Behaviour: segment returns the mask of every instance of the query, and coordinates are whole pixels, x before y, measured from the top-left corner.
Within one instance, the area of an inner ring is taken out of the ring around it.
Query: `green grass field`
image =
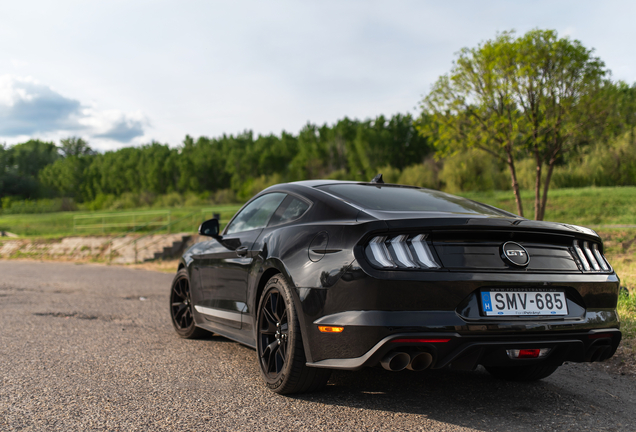
[[[555,189],[549,191],[545,220],[584,225],[636,225],[636,187],[594,187],[571,189]],[[460,194],[467,198],[486,203],[510,212],[517,213],[514,197],[511,191],[492,191],[494,192],[464,193]],[[534,217],[534,191],[522,191],[522,197],[524,216],[530,219]]]
[[[546,210],[546,220],[589,226],[608,225],[636,225],[636,187],[615,187],[607,188],[556,189],[549,192],[548,206]],[[128,227],[115,227],[105,228],[103,232],[101,228],[73,230],[73,217],[77,215],[90,215],[90,212],[58,212],[60,213],[0,215],[0,230],[8,231],[22,236],[33,237],[56,237],[76,234],[81,235],[119,233],[129,231]],[[201,221],[211,217],[212,211],[221,213],[221,222],[227,222],[241,205],[224,205],[215,207],[186,207],[159,209],[139,209],[134,212],[140,212],[135,218],[137,223],[144,222],[159,222],[166,220],[158,215],[152,214],[145,215],[140,213],[168,210],[171,212],[170,219],[174,221],[187,215],[192,216],[171,227],[172,232],[194,232]],[[492,191],[494,192],[462,193],[465,197],[516,213],[514,197],[510,191]],[[525,217],[533,218],[533,191],[522,191]],[[132,223],[132,217],[106,218],[105,222]],[[102,212],[98,214],[115,215],[132,212],[131,210]],[[82,223],[101,223],[98,218]],[[143,231],[147,231],[157,228],[156,225]],[[212,208],[207,212],[201,211]]]
[[[196,232],[198,226],[203,220],[211,218],[213,213],[220,213],[223,227],[242,205],[224,205],[216,206],[155,209],[146,209],[98,212],[67,212],[36,214],[0,215],[0,230],[7,231],[23,237],[59,237],[73,235],[88,235],[121,234],[132,230],[133,222],[138,226],[137,232],[149,232],[158,229],[168,222],[168,216],[164,214],[157,214],[158,210],[170,211],[169,219],[173,224],[170,228],[171,232]],[[104,217],[77,220],[77,225],[99,225],[103,222],[107,224],[119,224],[123,226],[113,227],[99,227],[74,229],[74,216],[88,216],[91,215],[104,215]],[[142,226],[149,223],[147,227]],[[167,232],[166,228],[162,232]]]

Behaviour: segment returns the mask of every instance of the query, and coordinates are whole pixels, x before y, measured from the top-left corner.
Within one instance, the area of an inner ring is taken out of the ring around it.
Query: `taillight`
[[[610,269],[608,263],[607,263],[602,255],[598,249],[598,245],[597,244],[593,244],[593,251],[595,256],[596,256],[599,263],[603,269],[605,271],[611,270]]]
[[[376,236],[370,241],[365,249],[367,256],[373,265],[377,267],[384,268],[421,269],[436,269],[440,268],[430,250],[426,240],[426,234],[409,235],[405,234],[393,236]]]
[[[573,247],[584,271],[589,272],[605,272],[610,271],[610,266],[600,252],[596,243],[589,244],[587,241],[583,241],[581,246],[578,240],[573,240]]]

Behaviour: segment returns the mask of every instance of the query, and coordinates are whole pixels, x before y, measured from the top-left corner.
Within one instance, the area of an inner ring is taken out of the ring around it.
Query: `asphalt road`
[[[0,430],[180,430],[433,430],[437,431],[636,430],[636,379],[607,373],[602,366],[569,364],[539,383],[513,384],[495,380],[482,370],[471,372],[434,371],[390,373],[381,369],[334,373],[327,389],[320,393],[290,397],[274,395],[261,384],[254,351],[219,337],[192,341],[179,339],[173,331],[168,314],[168,294],[172,275],[116,267],[0,260]]]

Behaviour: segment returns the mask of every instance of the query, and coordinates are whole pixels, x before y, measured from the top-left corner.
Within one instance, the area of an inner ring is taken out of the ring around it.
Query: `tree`
[[[559,37],[553,30],[533,30],[516,39],[514,32],[506,32],[472,49],[465,48],[461,50],[450,73],[439,78],[421,104],[424,121],[417,126],[420,133],[433,139],[438,155],[453,154],[467,148],[478,148],[505,162],[509,170],[518,213],[524,216],[515,164],[519,157],[532,156],[536,165],[535,198],[535,219],[543,220],[550,181],[555,164],[567,153],[590,143],[592,138],[604,129],[603,120],[610,114],[611,104],[604,89],[611,84],[605,78],[609,73],[604,67],[604,63],[578,41]],[[542,185],[543,168],[548,170]]]
[[[56,146],[50,142],[45,142],[38,140],[30,140],[24,143],[17,144],[9,148],[4,147],[0,154],[0,164],[4,166],[0,168],[1,184],[0,195],[5,196],[14,196],[29,199],[37,198],[43,193],[37,180],[38,173],[45,167],[51,164],[59,158]]]
[[[61,142],[60,149],[64,157],[77,156],[89,156],[94,155],[97,153],[91,149],[87,142],[81,138],[77,137],[70,137],[65,139],[61,139],[60,144]]]

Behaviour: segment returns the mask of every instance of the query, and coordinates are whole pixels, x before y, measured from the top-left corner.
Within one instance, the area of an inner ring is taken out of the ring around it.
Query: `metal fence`
[[[161,210],[157,211],[131,212],[108,213],[85,215],[77,215],[73,217],[73,232],[75,233],[79,230],[98,230],[105,233],[108,228],[135,230],[140,227],[159,226],[166,226],[169,234],[171,223],[171,211],[167,210]],[[99,223],[84,223],[91,221],[99,220]]]

